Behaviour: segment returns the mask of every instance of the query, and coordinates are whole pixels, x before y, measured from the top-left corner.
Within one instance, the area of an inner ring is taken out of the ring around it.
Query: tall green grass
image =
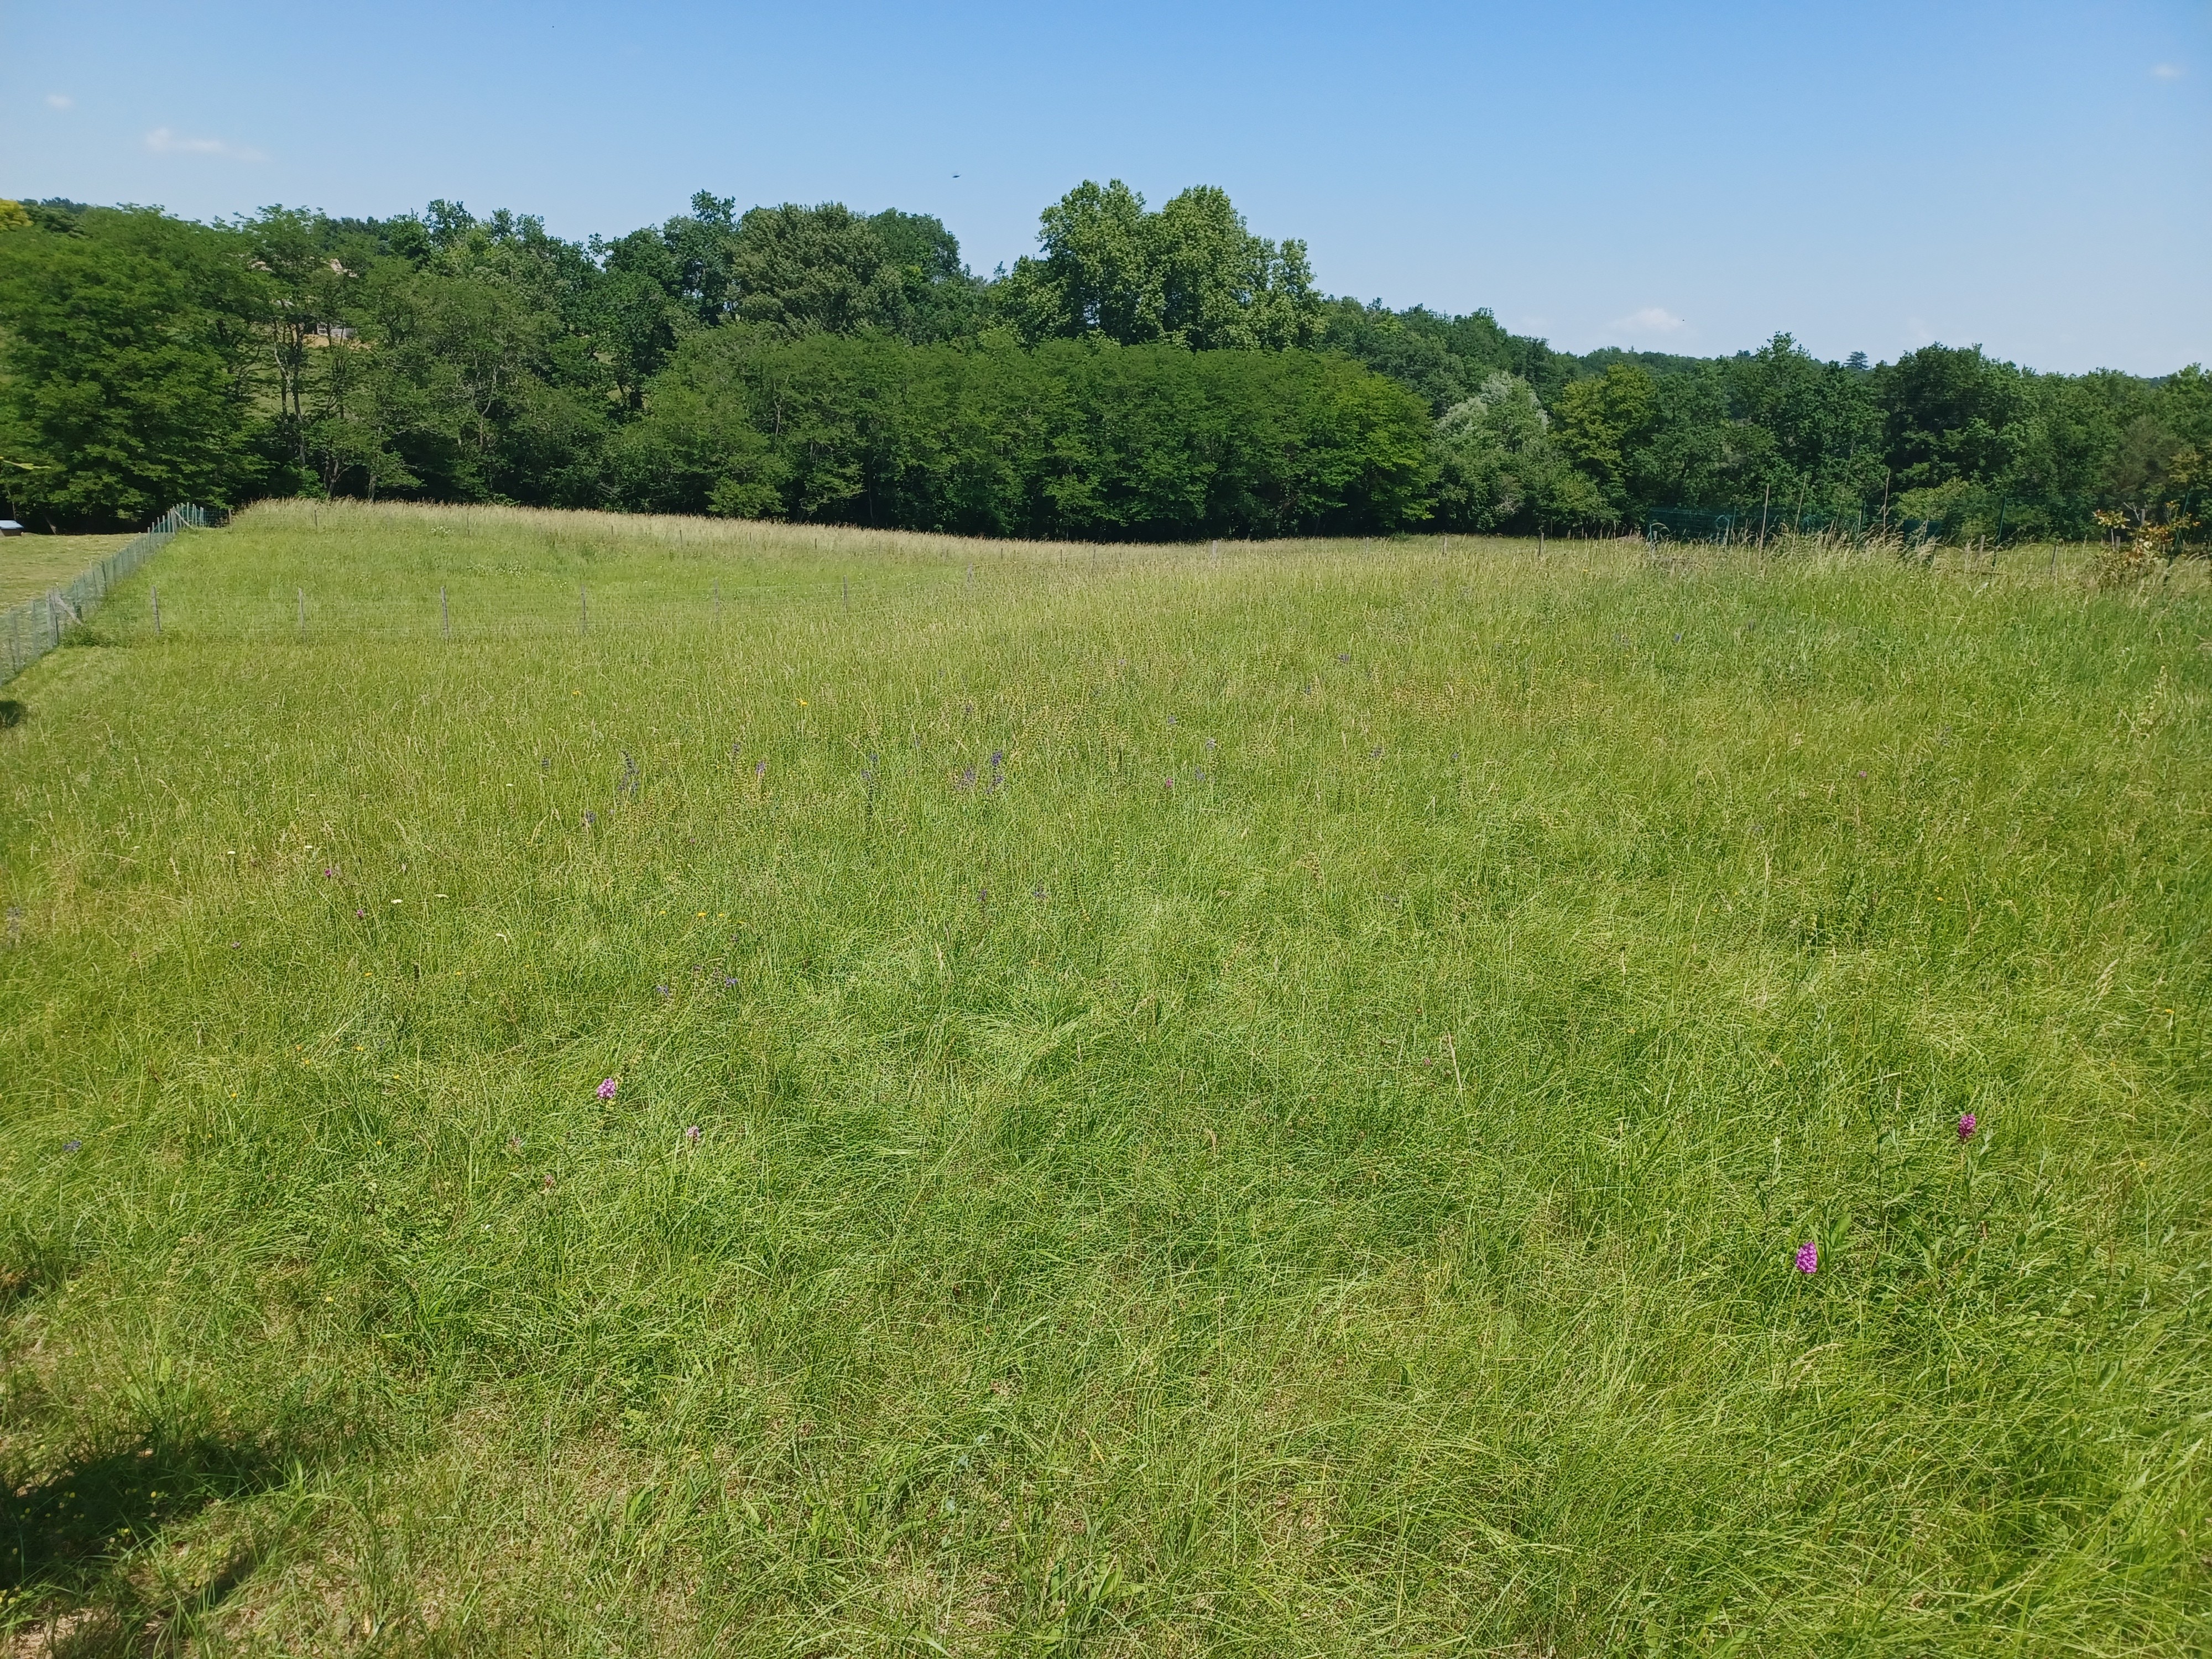
[[[0,736],[0,1077],[2,1627],[27,1651],[532,1653],[2187,1653],[2212,1638],[2206,838],[2212,614],[2202,580],[2113,595],[2043,555],[1969,568],[1468,541],[1098,550],[535,514],[286,505],[182,540],[158,562],[162,638],[127,589],[15,689],[31,717]]]

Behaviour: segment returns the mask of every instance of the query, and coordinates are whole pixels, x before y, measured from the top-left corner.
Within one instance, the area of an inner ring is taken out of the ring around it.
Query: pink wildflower
[[[1957,1131],[1959,1138],[1962,1142],[1970,1139],[1976,1132],[1978,1119],[1973,1113],[1968,1112],[1961,1115],[1958,1121]]]
[[[1816,1241],[1809,1239],[1800,1245],[1795,1255],[1795,1266],[1801,1273],[1809,1275],[1816,1273],[1819,1264],[1819,1253]]]
[[[617,1079],[610,1077],[605,1079],[597,1086],[596,1094],[598,1098],[602,1101],[609,1101],[615,1097],[618,1087]]]

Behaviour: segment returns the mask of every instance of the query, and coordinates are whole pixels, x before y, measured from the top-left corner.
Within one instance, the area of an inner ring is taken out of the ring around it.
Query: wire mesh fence
[[[2202,530],[2205,505],[2198,491],[2150,504],[2115,498],[2077,496],[2052,501],[2023,501],[1985,490],[1947,517],[1917,516],[1884,501],[1833,507],[1778,505],[1769,498],[1713,507],[1645,507],[1638,515],[1643,538],[1654,545],[1668,541],[1758,544],[1782,537],[1813,535],[1859,540],[1875,535],[1908,544],[1970,541],[1991,547],[2021,542],[2087,542],[2115,539],[2098,514],[2100,510],[2172,523],[2177,526],[2176,551],[2203,557],[2205,545],[2187,532]]]
[[[1714,508],[1660,507],[1646,509],[1643,514],[1644,540],[1656,544],[1668,540],[1753,544],[1786,536],[1826,535],[1856,540],[1877,532],[1908,541],[1942,533],[1942,522],[1893,516],[1883,520],[1864,509],[1778,508],[1755,501],[1748,507]]]
[[[72,580],[66,586],[55,588],[0,613],[0,651],[4,651],[1,684],[61,644],[64,627],[79,623],[119,582],[136,572],[185,528],[204,528],[210,520],[204,508],[187,504],[171,507],[147,530]]]

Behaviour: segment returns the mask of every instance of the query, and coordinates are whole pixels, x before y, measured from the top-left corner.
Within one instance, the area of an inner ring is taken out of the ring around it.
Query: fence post
[[[157,638],[161,637],[162,631],[161,617],[157,587],[149,583],[149,596],[151,602],[155,633]]]
[[[447,590],[445,586],[441,585],[441,629],[445,639],[449,641],[451,637],[450,619]]]
[[[580,636],[588,636],[588,601],[587,592],[584,585],[580,584]]]
[[[304,588],[295,589],[297,599],[297,623],[300,637],[304,640],[305,629]]]

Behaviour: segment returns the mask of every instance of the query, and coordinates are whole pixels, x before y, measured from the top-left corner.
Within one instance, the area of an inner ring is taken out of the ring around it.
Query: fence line
[[[1704,507],[1660,507],[1644,509],[1640,515],[1644,539],[1654,544],[1667,540],[1752,544],[1779,535],[1822,533],[1859,538],[1878,532],[1912,544],[1947,541],[1970,533],[1996,547],[2016,540],[2090,542],[2110,539],[2112,532],[2091,522],[2097,509],[2136,509],[2143,504],[2111,497],[2073,496],[2053,502],[2010,498],[1992,493],[1947,520],[1905,517],[1887,501],[1879,510],[1870,502],[1845,509],[1790,507],[1758,499],[1730,505]],[[2202,503],[2201,492],[2189,489],[2163,506],[2193,526]],[[2203,543],[2176,543],[2176,554],[2202,556]],[[2063,524],[2040,516],[2055,509]],[[2014,533],[2007,533],[2008,516]]]
[[[205,510],[193,504],[172,507],[146,531],[77,576],[64,588],[55,588],[0,613],[0,650],[4,650],[4,672],[0,672],[2,684],[60,644],[64,624],[79,623],[120,581],[134,573],[185,528],[205,528],[210,520]]]

